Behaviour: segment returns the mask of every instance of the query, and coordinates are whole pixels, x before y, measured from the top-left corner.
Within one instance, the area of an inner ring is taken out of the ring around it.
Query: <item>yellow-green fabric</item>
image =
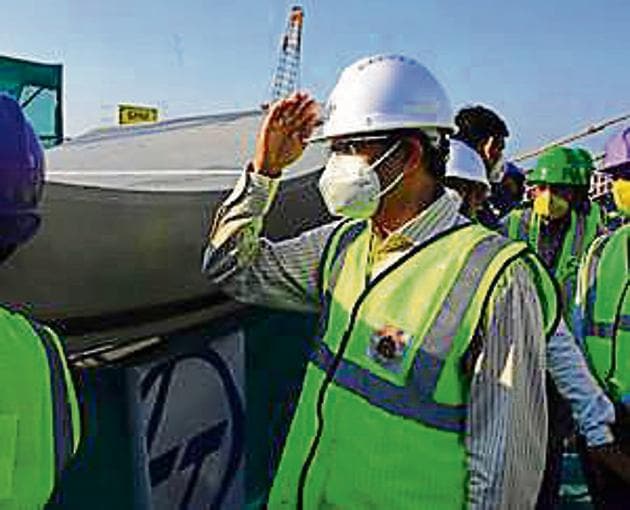
[[[580,261],[603,227],[601,210],[598,204],[592,203],[587,215],[579,214],[572,209],[570,216],[570,223],[560,247],[560,253],[556,255],[553,267],[548,268],[559,286],[563,309],[563,314],[568,324],[571,324],[574,308],[578,266]],[[527,242],[534,252],[539,253],[540,241],[541,218],[530,206],[513,210],[508,216],[507,223],[507,235],[512,239]]]
[[[611,235],[600,237],[593,243],[580,268],[578,301],[582,308],[582,324],[587,356],[596,376],[614,400],[630,403],[630,234],[630,225],[625,225]]]
[[[322,265],[322,313],[320,339],[306,374],[303,389],[270,496],[269,508],[405,508],[460,509],[465,505],[467,481],[464,436],[469,379],[460,371],[460,363],[482,315],[486,299],[502,269],[517,257],[528,257],[525,243],[513,243],[477,224],[455,228],[414,249],[373,280],[367,279],[371,234],[367,223],[359,221],[343,224],[332,237]],[[397,356],[383,356],[377,349],[385,335],[403,339]],[[544,313],[552,329],[555,300]],[[540,281],[547,277],[544,268],[540,267]]]
[[[64,466],[77,449],[80,435],[80,424],[79,411],[75,391],[59,339],[52,330],[30,322],[21,315],[0,308],[0,446],[0,510],[27,510],[40,509],[47,501]]]

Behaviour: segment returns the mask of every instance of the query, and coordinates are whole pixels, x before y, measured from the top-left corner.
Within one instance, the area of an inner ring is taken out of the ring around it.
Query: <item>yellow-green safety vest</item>
[[[588,215],[578,214],[572,209],[570,215],[570,224],[562,243],[559,255],[555,259],[554,267],[548,268],[560,287],[564,316],[569,326],[572,322],[578,268],[580,261],[598,234],[598,230],[602,227],[601,209],[598,204],[592,202]],[[527,242],[534,252],[539,253],[540,227],[541,217],[533,211],[531,207],[527,207],[513,210],[508,216],[507,223],[507,235],[512,239]]]
[[[29,321],[22,315],[0,308],[0,510],[32,510],[44,508],[63,469],[78,447],[80,431],[79,410],[75,391],[59,339],[51,329]]]
[[[270,496],[269,508],[412,509],[460,509],[466,504],[467,470],[464,440],[469,377],[461,372],[461,361],[483,315],[485,303],[503,269],[519,257],[532,266],[537,284],[554,287],[547,273],[524,243],[515,243],[475,223],[451,229],[413,249],[371,281],[367,279],[371,231],[367,221],[349,221],[335,231],[323,258],[320,275],[322,308],[319,339],[306,374],[300,399]],[[544,311],[548,332],[555,326],[556,300],[545,301]],[[549,290],[539,292],[545,298]]]
[[[586,353],[594,373],[614,400],[630,404],[630,225],[625,225],[612,234],[598,238],[592,245],[580,268],[577,300],[579,304],[582,317],[582,336],[585,340]]]

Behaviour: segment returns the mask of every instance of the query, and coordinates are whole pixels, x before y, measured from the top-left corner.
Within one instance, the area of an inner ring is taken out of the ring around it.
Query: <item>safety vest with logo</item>
[[[52,330],[28,320],[21,315],[0,308],[0,509],[39,509],[45,506],[63,469],[78,447],[80,430],[79,410],[74,387],[65,359],[60,341]]]
[[[548,268],[560,287],[560,291],[563,307],[563,313],[568,325],[570,325],[573,312],[577,279],[577,272],[580,261],[590,245],[595,239],[602,224],[601,210],[598,204],[592,202],[588,215],[579,214],[572,210],[570,216],[570,224],[561,245],[560,252],[556,255],[553,267]],[[539,253],[541,217],[533,211],[531,207],[515,209],[508,215],[507,224],[507,236],[515,240],[526,241],[535,252]]]
[[[269,507],[305,508],[462,509],[466,501],[467,471],[464,437],[470,374],[462,374],[461,361],[482,317],[487,297],[504,268],[518,258],[531,265],[537,283],[552,288],[540,291],[548,331],[555,326],[557,300],[544,300],[554,289],[550,277],[524,243],[515,243],[477,224],[456,227],[411,250],[370,282],[367,278],[371,234],[368,222],[352,221],[344,224],[334,233],[322,260],[321,275],[322,308],[319,338],[307,370],[300,399],[271,492]]]
[[[614,400],[630,404],[630,224],[622,227],[613,234],[600,237],[593,243],[580,268],[578,301],[583,305],[583,331],[587,356],[595,374]]]

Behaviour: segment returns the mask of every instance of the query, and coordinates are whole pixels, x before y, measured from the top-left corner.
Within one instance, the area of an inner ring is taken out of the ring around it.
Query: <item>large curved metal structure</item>
[[[150,125],[112,128],[88,133],[47,152],[48,175],[43,207],[43,226],[35,240],[23,247],[0,270],[0,299],[5,304],[27,310],[40,320],[58,322],[70,337],[83,339],[76,346],[94,346],[102,337],[140,337],[165,331],[164,320],[179,328],[213,314],[228,313],[234,306],[201,275],[200,268],[202,250],[215,206],[229,193],[253,151],[255,133],[261,120],[260,110],[240,113],[189,118]],[[276,203],[269,216],[267,232],[270,237],[285,237],[329,219],[315,187],[324,158],[320,148],[310,146],[298,164],[287,171]]]

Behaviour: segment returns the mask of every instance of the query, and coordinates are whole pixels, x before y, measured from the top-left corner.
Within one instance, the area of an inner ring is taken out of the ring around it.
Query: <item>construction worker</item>
[[[456,191],[462,199],[461,214],[474,220],[489,194],[490,187],[484,162],[476,151],[463,142],[454,139],[450,141],[449,157],[446,164],[444,182],[447,187]]]
[[[479,218],[482,223],[490,228],[499,229],[501,220],[512,210],[521,205],[524,196],[525,186],[525,176],[521,169],[511,162],[505,162],[502,176],[500,181],[491,184],[491,193],[480,212]]]
[[[539,159],[535,168],[527,176],[527,181],[533,188],[534,201],[512,211],[504,221],[503,230],[511,239],[526,241],[538,255],[556,280],[561,296],[563,315],[557,334],[570,335],[578,262],[601,229],[600,208],[588,200],[588,191],[593,163],[587,151],[559,147],[555,147],[546,151]],[[539,509],[554,507],[558,502],[563,462],[564,442],[573,430],[569,403],[565,398],[569,389],[560,387],[561,378],[553,377],[548,380],[549,426],[549,438],[546,470],[538,504]],[[607,399],[600,398],[598,406],[593,408],[588,415],[595,419],[599,416],[607,422],[614,421],[614,414]],[[564,358],[565,352],[554,350],[550,356]],[[610,443],[613,437],[608,437],[590,445]],[[555,365],[564,365],[562,361],[553,362],[548,360],[550,369]]]
[[[597,235],[603,232],[603,227],[600,207],[595,203],[591,203],[588,197],[591,173],[594,167],[591,156],[584,149],[573,149],[562,147],[555,147],[548,150],[540,157],[534,170],[527,175],[527,183],[533,187],[534,202],[526,204],[510,213],[504,225],[504,230],[511,239],[526,241],[541,258],[560,286],[565,319],[570,325],[575,295],[575,289],[578,263]]]
[[[580,267],[576,300],[576,329],[578,338],[582,341],[593,372],[617,405],[620,417],[617,433],[623,452],[630,453],[630,421],[628,412],[630,400],[630,225],[626,223],[613,233],[599,237],[590,247]],[[609,447],[582,457],[594,502],[598,508],[627,508],[630,500],[630,471],[625,460],[619,458],[619,453]],[[606,145],[603,171],[611,175],[613,182],[613,197],[618,210],[626,219],[630,217],[630,127],[612,137]],[[625,466],[626,473],[620,472],[619,468]]]
[[[471,107],[467,107],[460,110],[455,117],[455,123],[457,130],[452,138],[467,144],[479,154],[485,164],[490,182],[499,182],[503,171],[503,152],[505,148],[505,139],[509,137],[509,132],[506,124],[497,113],[484,106],[477,105]]]
[[[442,186],[451,118],[450,104],[442,87],[426,68],[412,59],[392,54],[362,59],[343,71],[327,103],[320,140],[330,144],[331,154],[320,180],[320,191],[330,212],[344,219],[307,231],[296,238],[274,243],[259,236],[284,168],[300,157],[317,119],[315,101],[300,92],[271,106],[258,133],[254,158],[216,215],[203,263],[204,273],[240,301],[319,312],[321,328],[269,500],[269,508],[407,508],[460,509],[466,504],[472,508],[533,508],[545,461],[547,420],[545,396],[545,336],[556,328],[557,306],[548,274],[523,243],[513,243],[458,214],[462,199]]]
[[[499,182],[491,184],[488,179],[487,167],[479,154],[468,145],[456,139],[451,139],[450,144],[450,150],[445,172],[445,185],[458,192],[463,202],[460,212],[471,219],[480,220],[481,212],[491,210],[496,227],[496,220],[504,215],[521,201],[524,190],[524,176],[514,164],[508,162],[504,163],[504,173]],[[491,194],[491,189],[500,190]],[[488,226],[485,221],[481,221],[484,225]],[[489,204],[489,208],[483,207]]]
[[[504,198],[505,194],[498,194],[504,189],[499,185],[504,175],[505,166],[503,156],[503,152],[505,148],[505,139],[509,137],[509,132],[505,121],[495,112],[481,105],[461,109],[454,118],[457,130],[453,138],[466,144],[477,152],[484,163],[490,187],[490,192],[486,194],[486,198],[479,206],[476,213],[476,220],[488,227],[494,229],[498,228],[501,211],[492,205]]]
[[[611,429],[615,419],[614,407],[590,373],[582,352],[571,333],[564,326],[550,337],[546,345],[547,363],[549,374],[560,394],[570,406],[571,413],[589,448],[596,448],[612,443],[614,439]],[[451,140],[449,156],[445,172],[445,184],[458,192],[463,202],[459,212],[475,221],[490,187],[486,175],[486,169],[480,155],[467,145],[457,140]],[[552,507],[557,499],[559,493],[556,486],[541,494],[540,508]],[[504,179],[519,179],[512,174],[518,171],[512,164],[506,164]]]
[[[52,330],[6,308],[0,309],[0,509],[41,509],[46,504],[64,467],[77,449],[79,440],[79,413],[75,391],[60,341]],[[41,198],[44,175],[44,155],[38,140],[16,101],[6,95],[0,95],[0,258],[3,262],[21,245],[27,242],[36,232],[40,223],[38,204]]]

